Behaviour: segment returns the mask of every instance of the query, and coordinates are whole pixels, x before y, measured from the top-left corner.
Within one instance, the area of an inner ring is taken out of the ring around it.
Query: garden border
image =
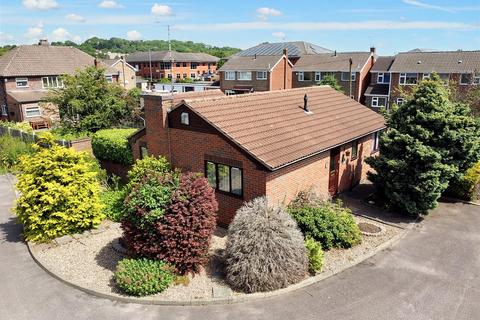
[[[389,248],[393,246],[407,234],[410,229],[400,228],[401,232],[375,248],[371,251],[357,258],[350,263],[335,270],[328,271],[306,279],[298,283],[285,288],[269,292],[261,292],[238,296],[223,297],[193,300],[185,300],[181,301],[173,300],[157,300],[147,297],[136,298],[134,297],[121,297],[100,292],[77,285],[61,277],[44,266],[37,258],[31,247],[31,243],[27,242],[28,250],[32,258],[47,274],[71,287],[97,297],[125,303],[133,303],[147,305],[191,306],[200,305],[213,305],[228,304],[252,301],[283,295],[314,284],[344,271]]]

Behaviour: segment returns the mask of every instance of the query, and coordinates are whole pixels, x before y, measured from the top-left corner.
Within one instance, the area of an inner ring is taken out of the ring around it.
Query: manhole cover
[[[382,228],[379,226],[371,223],[365,222],[362,222],[358,223],[359,228],[363,235],[379,235],[383,233],[383,228]]]

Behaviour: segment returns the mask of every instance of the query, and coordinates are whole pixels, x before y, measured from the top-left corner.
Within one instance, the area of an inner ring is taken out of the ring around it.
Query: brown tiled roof
[[[317,71],[334,72],[338,71],[347,72],[349,71],[349,59],[352,58],[352,71],[357,72],[361,70],[371,56],[371,52],[344,52],[340,53],[330,53],[302,56],[296,63],[292,71]]]
[[[367,88],[364,94],[365,95],[388,95],[389,91],[389,84],[370,84]]]
[[[268,71],[272,69],[279,61],[284,55],[280,55],[270,56],[265,55],[256,57],[252,56],[232,56],[218,71],[239,71],[243,70],[248,71]]]
[[[385,127],[383,117],[352,99],[326,86],[313,87],[255,93],[202,99],[186,100],[182,102],[233,142],[271,170],[277,169],[283,166],[306,158],[381,129]],[[305,94],[307,94],[309,108],[312,113],[307,115],[302,108]]]
[[[46,90],[14,90],[10,91],[7,91],[7,96],[8,94],[11,98],[20,103],[29,102],[34,102],[41,101],[46,95],[48,91]]]
[[[78,69],[88,66],[94,66],[94,58],[86,53],[74,47],[62,46],[38,45],[23,45],[15,48],[0,57],[0,76],[36,76],[51,75],[72,74]]]
[[[130,63],[137,62],[145,62],[150,60],[150,56],[152,61],[159,61],[170,62],[170,56],[168,51],[151,51],[150,54],[147,50],[147,52],[135,52],[130,54],[126,57],[126,61]],[[206,53],[192,53],[180,52],[172,51],[172,57],[175,62],[217,62],[220,60],[219,58]]]
[[[371,68],[371,72],[388,72],[395,58],[394,56],[379,56],[375,62],[374,66]]]
[[[393,63],[390,69],[391,72],[403,72],[426,73],[436,72],[439,73],[467,73],[480,72],[480,50],[476,51],[465,51],[421,52],[404,52],[397,54]]]

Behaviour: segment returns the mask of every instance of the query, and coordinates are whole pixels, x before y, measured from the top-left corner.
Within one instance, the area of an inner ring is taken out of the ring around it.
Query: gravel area
[[[62,245],[47,246],[43,245],[33,245],[32,249],[38,261],[51,271],[66,280],[77,285],[99,292],[116,296],[124,296],[116,288],[113,281],[113,273],[117,264],[124,256],[113,249],[111,242],[121,236],[121,230],[117,226],[111,227],[100,233],[89,235]],[[218,229],[214,236],[210,252],[210,263],[198,274],[188,277],[188,285],[181,284],[173,285],[162,293],[148,297],[148,299],[163,300],[188,301],[242,295],[242,293],[233,292],[224,281],[222,261],[222,256],[226,240],[226,230]],[[381,244],[403,231],[398,228],[361,217],[355,216],[356,222],[368,222],[380,226],[383,230],[381,236],[362,236],[362,243],[348,250],[340,249],[335,249],[325,252],[325,258],[322,272],[332,271],[349,265],[359,257],[371,251]]]

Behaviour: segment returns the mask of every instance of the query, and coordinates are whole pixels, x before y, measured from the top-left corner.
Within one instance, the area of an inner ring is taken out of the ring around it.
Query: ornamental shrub
[[[124,201],[126,194],[125,189],[115,189],[111,190],[105,190],[100,193],[100,200],[103,205],[103,209],[102,211],[109,220],[117,222],[120,222],[124,209]]]
[[[455,197],[465,200],[473,200],[480,199],[480,160],[473,167],[469,169],[460,177],[450,182],[449,186],[446,193]]]
[[[127,138],[134,133],[137,129],[105,129],[95,132],[92,136],[92,146],[93,152],[96,158],[102,160],[110,161],[125,165],[131,165],[133,162],[133,155]]]
[[[295,222],[282,208],[269,206],[266,197],[259,197],[245,204],[237,212],[233,221],[229,227],[225,253],[226,261],[226,279],[232,288],[249,293],[254,292],[275,290],[286,287],[303,279],[307,273],[308,260],[303,238]]]
[[[211,239],[216,226],[216,212],[218,207],[213,190],[204,177],[194,173],[182,174],[178,172],[168,172],[162,175],[148,175],[135,184],[125,200],[127,213],[122,220],[122,226],[125,242],[129,250],[138,256],[153,259],[163,260],[174,265],[178,273],[183,274],[190,272],[197,272],[200,266],[206,262]]]
[[[0,171],[8,171],[13,170],[18,163],[21,156],[31,154],[35,151],[34,150],[31,143],[27,143],[22,140],[18,138],[7,135],[3,136],[0,136]]]
[[[308,257],[309,263],[309,269],[311,273],[315,273],[319,271],[321,271],[321,269],[323,265],[323,259],[324,257],[322,248],[321,244],[310,237],[307,237],[305,241],[305,246],[307,250]]]
[[[124,259],[120,261],[114,274],[115,283],[122,291],[129,295],[138,296],[144,296],[158,293],[163,291],[168,288],[171,283],[175,280],[174,268],[170,265],[160,260],[152,260],[141,258],[143,259]]]
[[[34,132],[32,126],[28,123],[30,122],[24,122],[4,121],[0,121],[0,126],[1,126],[18,130],[28,133],[32,134]]]
[[[55,238],[63,235],[77,233],[98,226],[104,217],[99,199],[100,183],[97,177],[98,173],[98,165],[90,155],[62,147],[52,143],[50,148],[34,147],[38,150],[35,154],[23,156],[20,158],[17,188],[20,194],[16,204],[15,212],[19,219],[24,225],[24,235],[26,240],[39,242]],[[53,141],[42,139],[39,143],[47,145]]]
[[[306,237],[310,237],[321,243],[323,249],[327,250],[333,247],[348,248],[361,243],[361,234],[358,226],[352,216],[351,210],[342,206],[341,202],[322,201],[324,202],[319,202],[314,205],[294,206],[289,206],[288,210],[291,215],[298,224],[299,228]]]
[[[130,189],[147,175],[161,175],[167,172],[172,171],[170,165],[165,157],[161,156],[157,158],[153,156],[148,156],[142,159],[137,159],[135,163],[132,167],[128,173],[128,177],[129,183],[127,189],[131,190]]]

